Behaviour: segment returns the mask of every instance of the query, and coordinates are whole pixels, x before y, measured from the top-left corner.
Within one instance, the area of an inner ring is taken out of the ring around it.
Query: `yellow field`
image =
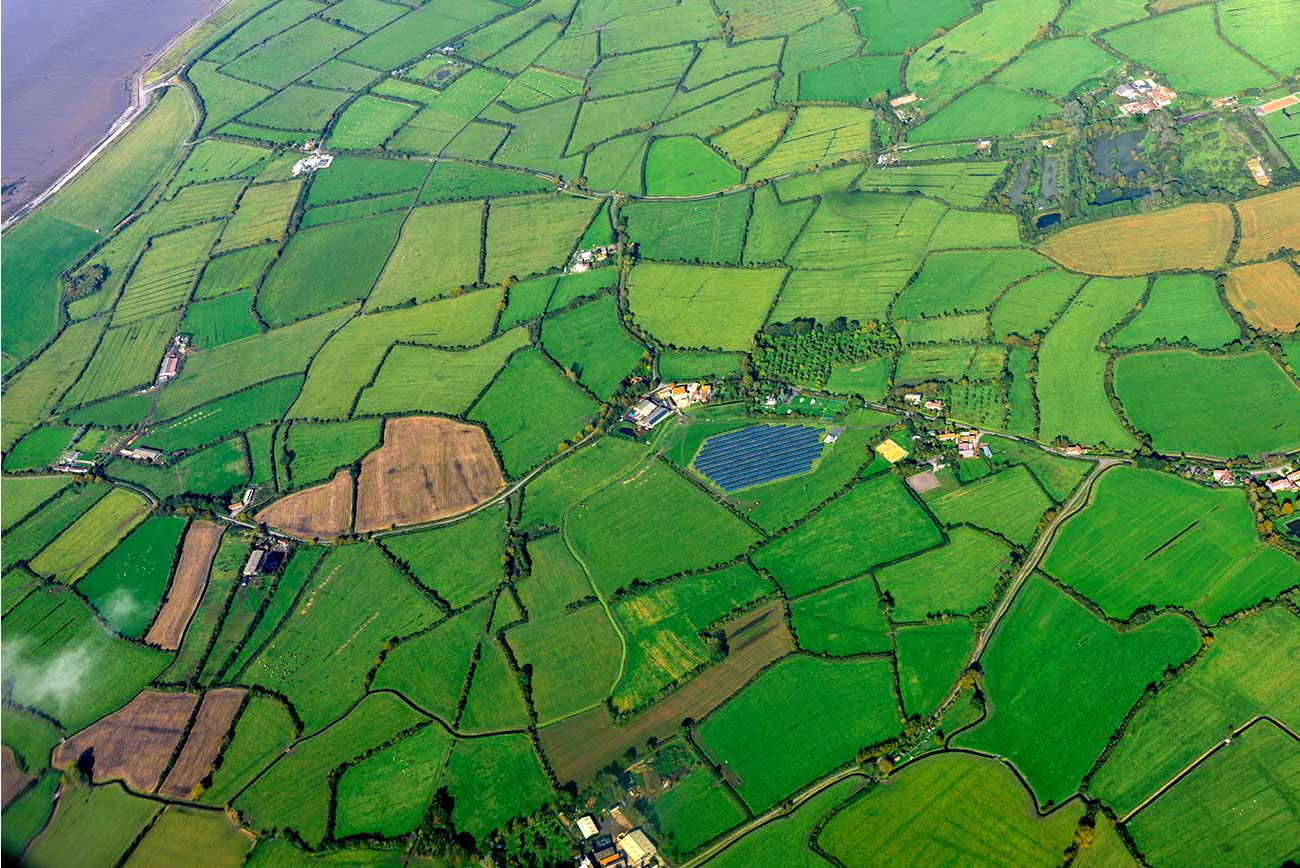
[[[1294,332],[1300,323],[1300,274],[1294,266],[1284,261],[1273,261],[1238,267],[1229,272],[1225,287],[1227,299],[1252,325],[1264,330],[1287,332]]]
[[[1231,213],[1227,206],[1219,204],[1191,204],[1155,213],[1114,218],[1064,230],[1039,246],[1042,252],[1070,270],[1106,276],[1144,275],[1150,272],[1173,269],[1214,268],[1223,262],[1232,239],[1234,227]]]
[[[1283,247],[1300,250],[1300,186],[1273,194],[1265,195],[1240,202],[1235,205],[1241,224],[1242,239],[1234,258],[1234,262],[1246,262],[1268,256]]]

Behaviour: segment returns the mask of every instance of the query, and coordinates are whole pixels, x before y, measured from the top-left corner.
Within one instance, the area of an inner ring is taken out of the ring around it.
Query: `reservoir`
[[[0,158],[3,168],[3,211],[6,216],[46,188],[100,140],[130,103],[129,78],[172,38],[219,6],[220,0],[26,0],[2,0],[0,40],[0,122],[4,129]]]

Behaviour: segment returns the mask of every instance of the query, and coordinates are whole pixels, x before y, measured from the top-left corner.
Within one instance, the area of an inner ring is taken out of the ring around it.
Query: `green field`
[[[937,708],[953,686],[966,663],[974,642],[974,627],[961,619],[900,629],[895,635],[901,695],[905,712],[913,716],[929,714]]]
[[[1112,753],[1090,782],[1089,791],[1119,812],[1126,814],[1223,738],[1223,734],[1246,723],[1257,713],[1271,714],[1290,720],[1300,705],[1300,688],[1287,676],[1290,657],[1300,648],[1300,620],[1283,607],[1275,607],[1215,629],[1214,641],[1198,664],[1138,710]]]
[[[1300,852],[1294,831],[1300,820],[1300,808],[1293,797],[1300,782],[1300,746],[1293,736],[1268,722],[1259,723],[1209,758],[1127,822],[1137,848],[1155,864],[1188,866],[1202,864],[1208,859],[1227,859],[1244,864],[1265,864],[1296,859]]]
[[[620,325],[616,299],[610,294],[546,320],[542,330],[542,344],[548,354],[567,370],[573,372],[579,382],[601,399],[606,399],[611,395],[641,357],[646,348],[626,334]]]
[[[921,621],[930,613],[949,612],[968,614],[988,602],[999,577],[1010,567],[1008,547],[992,537],[962,525],[952,529],[947,543],[879,570],[876,575],[881,587],[894,598],[894,607],[890,616],[899,621]]]
[[[615,475],[594,493],[587,495],[567,517],[566,535],[600,591],[609,593],[638,579],[645,581],[725,563],[745,551],[757,538],[757,532],[663,463],[653,462],[620,480]],[[655,544],[667,534],[703,534],[703,545],[674,547]],[[625,560],[629,548],[640,554],[633,564]],[[673,509],[666,513],[660,506],[672,502]]]
[[[994,532],[1014,545],[1027,548],[1034,537],[1040,520],[1052,503],[1030,472],[1022,466],[1013,466],[1005,471],[963,486],[928,503],[938,518],[949,526],[966,523]]]
[[[1044,563],[1045,571],[1096,602],[1111,617],[1128,618],[1139,606],[1174,604],[1192,611],[1206,623],[1215,623],[1224,616],[1255,604],[1300,581],[1300,564],[1280,551],[1260,545],[1244,493],[1238,490],[1212,490],[1167,474],[1124,467],[1108,470],[1098,483],[1089,507],[1062,527]]]
[[[699,730],[700,739],[719,760],[725,773],[738,779],[736,789],[752,810],[761,812],[819,776],[853,760],[857,751],[893,737],[899,730],[898,712],[892,693],[892,670],[887,660],[874,658],[834,662],[797,654],[773,666],[703,722]]]
[[[801,648],[816,653],[842,656],[891,650],[887,623],[871,581],[865,576],[793,599],[790,603],[791,623]]]
[[[713,573],[682,578],[660,584],[619,601],[614,609],[628,642],[628,657],[624,673],[611,698],[613,706],[620,713],[640,708],[670,689],[679,686],[714,660],[713,648],[701,638],[708,628],[735,610],[755,601],[771,591],[772,587],[744,565]]]
[[[1161,451],[1227,457],[1293,450],[1300,442],[1300,390],[1264,352],[1229,356],[1205,356],[1183,350],[1137,354],[1121,358],[1115,366],[1115,391],[1134,427],[1150,435],[1153,447]]]
[[[167,584],[178,544],[186,524],[183,518],[175,516],[156,516],[148,519],[138,527],[77,583],[77,589],[119,634],[137,639],[144,634],[153,618]]]
[[[798,594],[857,575],[874,566],[891,562],[942,542],[939,531],[898,480],[886,475],[864,481],[817,512],[792,532],[760,548],[753,556],[754,564],[769,572],[788,594]]]
[[[1220,301],[1212,278],[1206,274],[1161,276],[1154,281],[1149,298],[1138,315],[1115,336],[1114,345],[1121,348],[1147,347],[1159,342],[1172,344],[1185,341],[1197,347],[1208,349],[1220,347],[1239,336],[1239,330]]]
[[[723,350],[747,350],[752,342],[753,335],[762,325],[770,306],[787,274],[784,269],[739,270],[653,263],[644,263],[635,268],[629,279],[629,306],[638,323],[664,343],[681,348],[709,348]],[[726,321],[718,319],[724,310]]]
[[[1271,490],[1300,456],[1300,348],[1294,324],[1300,117],[1289,99],[1300,60],[1299,0],[231,0],[151,60],[142,111],[32,208],[41,178],[5,176],[0,455],[5,863],[140,867],[204,860],[228,868],[539,866],[598,860],[576,820],[645,830],[665,866],[801,868],[895,865],[1273,865],[1295,860],[1300,572],[1295,492]],[[802,425],[816,448],[767,456],[795,473],[726,493],[694,465],[707,441],[752,469],[763,456],[715,438],[761,426]],[[168,735],[173,722],[111,718],[145,690],[196,698],[154,792],[137,792],[124,724]],[[476,456],[436,438],[393,458],[389,423],[419,416],[469,426],[488,452]],[[1178,92],[1146,115],[1121,93],[1139,77]],[[56,745],[100,723],[76,769],[50,766]],[[381,499],[402,514],[446,517],[403,526],[363,521]],[[676,408],[658,390],[707,382],[707,400]],[[284,549],[267,574],[243,574],[254,549]],[[974,457],[953,457],[952,434],[980,429]],[[666,403],[652,430],[636,424],[642,400]],[[507,483],[482,501],[483,458]]]
[[[529,350],[514,354],[504,368],[474,406],[469,415],[470,420],[484,423],[500,455],[507,475],[517,476],[554,454],[565,440],[580,435],[593,414],[595,405],[589,397],[566,380],[561,372],[537,351]],[[520,402],[529,402],[540,411],[526,419],[516,412]]]
[[[1059,804],[1075,791],[1122,719],[1150,681],[1157,680],[1165,669],[1183,662],[1200,648],[1200,638],[1191,621],[1177,614],[1164,614],[1139,627],[1120,632],[1092,615],[1087,609],[1045,581],[1035,577],[1022,590],[982,659],[992,712],[986,722],[956,738],[955,744],[1007,757],[1028,782],[1041,805]],[[1082,679],[1088,689],[1075,689]]]
[[[870,790],[833,814],[816,838],[818,846],[847,865],[900,864],[918,861],[933,865],[950,866],[977,863],[1031,867],[1055,862],[1070,842],[1084,806],[1077,802],[1039,818],[1031,798],[1012,772],[991,759],[956,753],[926,757],[898,771],[885,786]]]

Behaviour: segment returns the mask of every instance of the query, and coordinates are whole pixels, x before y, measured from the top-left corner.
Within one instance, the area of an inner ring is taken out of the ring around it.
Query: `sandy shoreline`
[[[145,78],[170,51],[228,5],[233,0],[220,0],[207,13],[197,19],[181,32],[171,37],[158,49],[150,54],[138,68],[126,80],[130,101],[126,109],[114,121],[94,145],[81,155],[46,188],[17,206],[0,224],[0,231],[6,232],[72,181],[141,117],[152,103],[152,92],[169,86],[168,82],[181,67],[163,71],[150,86],[144,84]]]

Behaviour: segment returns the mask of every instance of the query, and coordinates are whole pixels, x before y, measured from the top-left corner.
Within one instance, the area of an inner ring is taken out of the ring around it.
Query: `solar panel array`
[[[714,436],[705,442],[693,462],[695,469],[726,493],[808,471],[822,452],[821,429],[795,425],[756,425],[751,427]]]

